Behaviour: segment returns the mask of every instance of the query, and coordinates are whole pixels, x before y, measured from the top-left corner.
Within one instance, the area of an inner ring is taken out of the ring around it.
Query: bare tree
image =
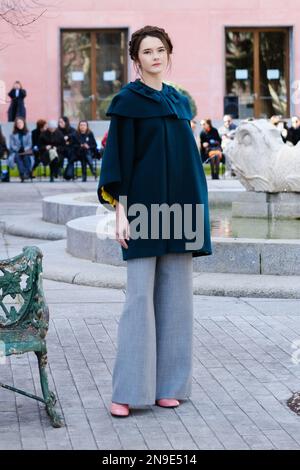
[[[25,37],[29,35],[28,27],[34,23],[46,13],[49,7],[54,6],[49,4],[49,3],[42,0],[0,0],[0,23],[5,23],[11,27],[16,33]]]

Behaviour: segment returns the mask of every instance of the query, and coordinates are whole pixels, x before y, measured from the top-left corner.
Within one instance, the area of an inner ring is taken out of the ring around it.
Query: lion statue
[[[251,121],[243,121],[236,130],[234,139],[226,146],[226,156],[231,161],[232,168],[243,185],[249,191],[257,191],[277,193],[278,192],[300,192],[300,141],[295,147],[284,143],[281,137],[280,131],[266,119],[259,119]]]

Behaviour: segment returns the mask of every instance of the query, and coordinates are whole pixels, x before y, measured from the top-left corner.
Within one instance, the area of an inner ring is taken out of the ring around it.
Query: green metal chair
[[[40,249],[34,246],[23,247],[23,253],[10,259],[0,261],[0,356],[4,357],[16,354],[22,354],[33,351],[37,357],[43,398],[0,382],[0,387],[16,392],[44,403],[53,427],[63,427],[63,420],[54,408],[56,401],[55,394],[49,390],[48,381],[46,370],[47,358],[46,336],[49,325],[49,310],[45,300],[42,284],[42,259],[43,255]],[[1,379],[1,366],[0,368],[0,381]]]

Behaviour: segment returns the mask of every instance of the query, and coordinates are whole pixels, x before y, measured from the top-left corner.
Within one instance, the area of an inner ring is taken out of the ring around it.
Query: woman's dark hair
[[[203,120],[205,121],[204,122],[210,126],[212,128],[213,127],[211,119],[207,118]]]
[[[85,123],[87,124],[87,129],[86,133],[89,133],[90,131],[89,125],[87,120],[80,120],[78,124],[77,131],[78,133],[82,132],[80,130],[80,124],[84,122]]]
[[[150,36],[159,38],[166,48],[168,56],[168,61],[173,50],[173,45],[169,36],[165,30],[156,26],[147,25],[133,33],[129,42],[129,54],[131,58],[134,62],[138,62],[138,54],[141,41],[147,36]]]
[[[47,121],[43,119],[39,119],[36,123],[36,125],[37,129],[41,130],[45,125],[47,122]]]
[[[63,119],[66,125],[66,130],[68,131],[70,127],[70,122],[68,117],[66,116],[61,116],[60,119]]]
[[[18,116],[15,118],[13,130],[13,134],[15,134],[19,132],[23,132],[21,133],[26,134],[28,133],[27,123],[26,125],[26,121],[22,116]],[[22,130],[18,129],[17,125],[17,121],[19,120],[22,120],[24,124],[24,126]]]

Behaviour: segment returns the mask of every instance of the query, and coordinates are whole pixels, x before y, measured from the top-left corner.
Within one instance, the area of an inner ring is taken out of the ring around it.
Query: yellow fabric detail
[[[102,198],[108,202],[114,207],[116,206],[116,199],[111,196],[106,190],[105,192],[104,186],[101,186],[101,194]]]

